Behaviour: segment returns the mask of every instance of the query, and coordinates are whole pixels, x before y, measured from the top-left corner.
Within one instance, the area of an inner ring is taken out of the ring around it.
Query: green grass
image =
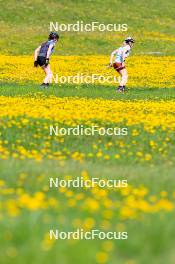
[[[83,1],[81,0],[63,1],[52,0],[47,3],[43,0],[29,0],[18,3],[13,0],[5,1],[1,2],[1,29],[0,54],[14,54],[18,55],[27,54],[33,54],[33,49],[46,39],[49,31],[49,23],[52,21],[61,24],[75,23],[80,20],[87,24],[96,21],[106,24],[114,23],[121,24],[128,24],[128,32],[61,32],[60,43],[55,53],[59,55],[108,54],[119,45],[126,36],[131,35],[136,39],[134,54],[153,52],[160,52],[164,55],[174,55],[174,41],[170,38],[174,37],[174,17],[175,9],[173,0],[169,0],[165,1],[161,0],[157,4],[157,0],[140,1],[134,0],[130,1],[112,0],[105,1],[103,0]],[[159,33],[164,34],[163,38],[159,38]],[[156,37],[151,35],[150,33],[157,33]],[[144,33],[148,33],[145,37]]]
[[[158,100],[164,99],[165,100],[173,100],[175,97],[175,90],[171,88],[138,88],[134,88],[130,89],[124,94],[116,94],[116,87],[112,86],[96,85],[72,85],[70,84],[66,85],[52,84],[49,89],[42,89],[39,84],[24,84],[22,85],[14,83],[0,83],[0,94],[6,96],[11,96],[26,95],[30,96],[36,93],[40,93],[47,97],[52,95],[60,97],[71,97],[78,96],[76,97],[97,98],[102,98],[112,100]]]
[[[130,186],[137,188],[144,186],[149,190],[144,200],[149,201],[150,196],[156,196],[158,200],[162,191],[167,191],[169,201],[174,202],[173,194],[175,186],[174,175],[174,132],[167,133],[170,140],[166,145],[162,154],[151,150],[148,143],[151,139],[157,143],[157,149],[162,148],[162,144],[166,142],[167,132],[163,132],[159,127],[154,135],[144,132],[142,125],[130,127],[139,131],[139,135],[135,137],[136,145],[132,144],[133,138],[131,134],[125,138],[119,137],[115,144],[109,149],[104,146],[115,139],[108,137],[83,137],[77,138],[73,136],[65,137],[64,142],[58,142],[56,137],[48,138],[48,129],[44,126],[53,123],[47,120],[30,118],[30,122],[26,125],[22,123],[23,117],[17,117],[9,129],[10,119],[1,117],[1,140],[10,154],[18,151],[18,146],[22,146],[29,151],[33,149],[39,152],[50,142],[45,156],[42,161],[37,162],[32,159],[16,159],[10,158],[0,161],[0,179],[5,181],[8,189],[16,190],[11,194],[1,195],[2,204],[8,200],[18,201],[19,197],[17,193],[22,187],[24,192],[33,195],[37,192],[43,192],[47,199],[54,198],[59,202],[58,208],[41,209],[34,211],[24,208],[20,208],[20,214],[16,217],[9,217],[5,207],[2,208],[2,215],[0,231],[1,235],[1,249],[0,256],[2,264],[20,264],[27,263],[38,264],[61,263],[69,264],[73,262],[82,264],[96,263],[96,253],[100,251],[108,252],[102,240],[70,242],[66,240],[56,241],[50,249],[44,250],[42,246],[44,236],[51,229],[58,229],[62,231],[68,231],[77,230],[73,223],[77,218],[83,222],[86,218],[92,218],[96,221],[93,229],[102,229],[101,224],[104,219],[111,223],[107,230],[113,231],[117,225],[124,225],[124,230],[128,232],[129,237],[127,241],[113,241],[113,250],[108,253],[108,263],[112,264],[117,263],[121,264],[125,263],[158,263],[162,264],[166,263],[173,264],[175,259],[173,246],[174,242],[174,211],[167,212],[161,211],[151,213],[137,212],[137,218],[122,220],[119,216],[118,208],[112,208],[113,215],[111,219],[106,219],[103,214],[105,210],[103,202],[98,200],[98,196],[94,195],[90,190],[71,188],[74,200],[75,194],[82,193],[86,196],[72,208],[68,206],[69,198],[55,189],[49,189],[49,177],[62,179],[66,175],[70,175],[74,178],[80,177],[83,170],[87,171],[90,176],[102,179],[127,179]],[[94,98],[101,98],[109,100],[145,100],[145,104],[148,100],[174,100],[175,94],[174,89],[132,89],[123,95],[115,95],[115,87],[93,86],[82,85],[78,86],[69,85],[53,86],[47,90],[42,90],[35,84],[28,84],[22,85],[5,83],[1,85],[0,94],[6,96],[57,96],[61,97],[72,96]],[[99,202],[100,210],[92,212],[88,207],[82,210],[82,206],[87,197]],[[94,143],[105,154],[110,154],[110,160],[94,157],[88,159],[87,153],[97,153],[93,148]],[[124,203],[124,199],[119,192],[110,190],[107,197],[113,201]],[[76,151],[83,152],[85,156],[84,162],[74,161],[69,154]],[[136,154],[137,150],[143,153],[151,153],[153,158],[151,161],[141,161]],[[65,154],[65,159],[58,161],[49,158],[49,153],[53,154],[58,150]],[[126,150],[119,160],[114,159],[115,152]],[[121,141],[125,145],[123,149],[118,145]],[[21,174],[28,175],[21,179]],[[119,126],[124,126],[124,124],[116,124]],[[35,138],[36,133],[40,138]],[[127,154],[132,151],[132,156]]]
[[[158,127],[155,134],[145,132],[142,125],[131,126],[127,137],[120,137],[116,139],[108,137],[91,136],[87,138],[65,137],[62,142],[55,137],[48,138],[48,126],[54,122],[38,118],[30,118],[28,124],[23,123],[23,117],[0,117],[0,154],[4,151],[1,146],[5,147],[7,158],[0,160],[0,259],[2,264],[73,264],[96,264],[96,252],[107,252],[108,259],[104,264],[175,264],[174,242],[175,230],[174,225],[175,211],[158,210],[149,214],[138,209],[136,218],[129,217],[125,219],[121,219],[118,207],[106,208],[104,200],[91,190],[71,188],[73,201],[78,193],[83,194],[84,198],[76,203],[75,207],[68,207],[71,199],[70,193],[62,193],[55,189],[49,190],[49,177],[63,179],[67,174],[73,178],[80,177],[83,171],[87,171],[90,177],[98,177],[102,179],[127,179],[130,186],[136,190],[144,186],[149,190],[144,198],[145,202],[155,198],[160,199],[162,191],[166,191],[168,200],[174,204],[175,172],[174,163],[175,144],[173,131],[164,131]],[[31,55],[36,47],[48,37],[50,21],[66,24],[81,21],[85,24],[95,21],[106,24],[113,23],[120,24],[124,23],[128,24],[128,32],[60,32],[60,40],[55,50],[55,55],[85,55],[110,54],[113,49],[118,47],[126,36],[132,36],[137,40],[132,55],[148,54],[152,52],[160,52],[161,56],[175,55],[174,46],[174,22],[175,6],[173,0],[139,0],[85,0],[52,0],[48,2],[41,0],[28,0],[22,1],[6,0],[1,2],[0,16],[1,16],[0,55]],[[144,100],[145,104],[150,101],[175,101],[175,90],[166,88],[142,88],[138,87],[129,90],[124,94],[116,94],[115,87],[95,85],[53,85],[47,90],[43,90],[39,86],[30,82],[23,84],[5,82],[0,84],[0,96],[5,96],[13,97],[17,96],[40,97],[45,98],[51,96],[63,97],[102,98],[106,100]],[[89,217],[95,220],[94,229],[102,229],[102,221],[109,224],[105,230],[115,230],[116,226],[128,232],[129,238],[125,241],[113,241],[113,248],[109,253],[103,241],[98,240],[82,241],[56,241],[52,247],[47,249],[42,247],[44,236],[49,230],[58,228],[63,231],[71,231],[76,229],[74,222],[77,218],[83,222]],[[46,200],[54,197],[58,202],[58,207],[41,208],[33,211],[21,206],[19,212],[16,217],[12,217],[7,210],[14,211],[13,204],[18,202],[21,191],[28,194],[33,195],[37,192],[45,193]],[[43,148],[47,150],[41,161],[37,161],[32,158],[25,158],[22,154],[16,159],[11,156],[19,151],[19,146],[23,146],[28,151],[36,150],[39,154]],[[109,190],[108,199],[115,203],[119,202],[123,207],[127,197],[131,199],[135,196],[134,192],[126,196],[122,196],[119,191]],[[89,198],[99,203],[100,209],[96,211],[90,211],[90,203],[83,208],[84,202]],[[144,161],[136,155],[138,151],[152,154],[152,161]],[[84,161],[76,161],[71,158],[71,154],[77,151],[85,154]],[[65,157],[61,160],[53,160],[54,153],[59,150]],[[149,145],[149,140],[154,140],[157,144],[156,149],[152,150]],[[132,129],[138,129],[139,135],[134,137],[135,143],[131,134]],[[97,123],[103,126],[124,126],[125,124],[117,124]],[[107,209],[113,213],[112,217],[108,219],[104,214]],[[96,153],[100,149],[103,153],[103,157],[97,158]],[[120,153],[120,159],[115,159],[115,153]],[[110,155],[110,160],[103,159],[104,155]],[[110,148],[106,147],[111,141],[115,142]],[[5,187],[1,186],[2,180],[6,183]],[[94,157],[89,157],[87,153],[92,153]],[[5,103],[1,97],[0,105]],[[124,143],[124,147],[120,147],[120,143]],[[96,150],[93,145],[98,145]]]
[[[1,222],[0,228],[2,240],[0,256],[2,264],[25,263],[41,263],[48,264],[51,260],[54,264],[59,262],[69,264],[73,262],[86,264],[91,263],[95,263],[95,254],[103,249],[103,241],[78,241],[74,244],[67,241],[57,241],[53,247],[47,251],[42,250],[41,243],[43,236],[51,228],[57,228],[63,230],[74,230],[72,224],[72,220],[77,217],[83,220],[87,217],[92,217],[96,220],[96,224],[95,228],[100,228],[101,214],[83,212],[79,211],[79,207],[72,209],[67,207],[67,198],[62,194],[54,190],[46,191],[47,197],[55,197],[62,206],[57,210],[42,210],[34,212],[30,212],[26,210],[22,210],[20,217],[14,218],[4,218]],[[48,181],[49,177],[57,177],[61,178],[64,173],[77,177],[82,170],[88,170],[89,174],[98,177],[103,177],[110,174],[111,178],[127,178],[129,183],[136,186],[141,183],[146,185],[150,190],[150,195],[158,194],[163,189],[168,189],[170,192],[174,190],[174,168],[169,168],[167,172],[166,166],[162,166],[151,168],[148,166],[115,166],[113,167],[105,165],[105,167],[97,164],[88,163],[80,164],[76,162],[66,162],[64,167],[60,167],[57,162],[45,160],[41,163],[37,163],[32,161],[13,161],[15,160],[0,161],[1,178],[6,180],[8,177],[8,187],[17,189],[21,187],[19,177],[20,173],[27,173],[27,178],[23,181],[24,190],[28,193],[33,193],[36,191],[43,191],[43,187],[48,185]],[[123,221],[129,234],[129,239],[126,241],[116,241],[114,244],[114,249],[109,255],[109,263],[116,264],[116,258],[119,264],[126,263],[131,260],[140,263],[173,263],[174,261],[173,245],[174,241],[174,213],[157,213],[155,214],[141,215],[140,220],[133,220]],[[111,229],[120,222],[117,218],[117,211],[114,210],[116,216],[110,220],[112,225]],[[117,200],[121,199],[117,194],[111,191],[110,196]],[[44,175],[43,181],[38,180],[38,175]]]

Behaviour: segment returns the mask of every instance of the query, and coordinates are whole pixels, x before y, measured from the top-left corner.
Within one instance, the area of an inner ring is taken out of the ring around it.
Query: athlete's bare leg
[[[123,69],[119,72],[119,73],[121,77],[119,85],[123,87],[124,86],[126,85],[128,78],[128,76],[126,68],[125,68]]]
[[[42,67],[42,68],[44,71],[46,75],[44,81],[45,84],[53,82],[52,81],[52,72],[50,68],[50,67],[49,63],[47,66]]]

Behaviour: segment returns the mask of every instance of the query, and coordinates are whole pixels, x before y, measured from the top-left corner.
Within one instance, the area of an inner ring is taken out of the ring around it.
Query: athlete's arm
[[[51,54],[52,49],[54,46],[54,44],[50,44],[50,45],[47,52],[46,59],[49,59]]]
[[[113,63],[114,56],[117,54],[118,50],[117,48],[116,50],[115,50],[111,53],[110,60],[110,65],[114,64]]]
[[[41,48],[41,46],[39,46],[39,47],[35,49],[34,54],[34,61],[37,61],[38,54]]]
[[[127,46],[123,48],[122,55],[122,59],[124,63],[125,59],[125,58],[129,56],[129,48]]]

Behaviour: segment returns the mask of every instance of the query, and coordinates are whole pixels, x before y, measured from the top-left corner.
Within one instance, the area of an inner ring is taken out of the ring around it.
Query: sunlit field
[[[32,261],[36,264],[38,257],[41,262],[50,263],[51,257],[56,264],[59,256],[65,263],[73,261],[82,263],[115,263],[115,259],[119,257],[119,263],[131,261],[146,263],[151,258],[160,263],[168,257],[161,253],[165,250],[173,253],[174,211],[175,196],[174,184],[174,92],[168,89],[149,90],[156,96],[152,99],[148,100],[144,91],[140,90],[141,95],[137,95],[137,88],[132,89],[125,95],[116,96],[115,89],[106,87],[104,89],[103,97],[99,97],[102,86],[88,87],[79,85],[79,87],[62,85],[62,94],[60,98],[56,83],[49,91],[42,90],[36,85],[14,85],[6,84],[2,89],[0,109],[1,128],[0,154],[1,180],[1,232],[3,240],[1,258],[4,263],[23,263],[24,259],[31,259],[28,254],[33,254]],[[94,240],[90,241],[49,240],[49,230],[53,228],[58,228],[65,231],[80,228],[84,230],[99,229],[105,231],[127,231],[129,236],[127,241]],[[128,188],[103,189],[97,186],[91,189],[59,188],[49,189],[49,177],[68,180],[80,177],[87,179],[98,177],[105,180],[109,179],[128,180]],[[98,129],[112,127],[118,128],[118,135],[109,136],[105,135],[84,136],[50,135],[50,126],[63,128],[74,127],[82,125],[86,128],[97,125]],[[85,253],[87,261],[84,262],[84,254],[77,255],[76,251],[83,251],[87,246],[89,250]],[[147,249],[148,255],[142,249],[142,245],[147,241]],[[121,128],[127,128],[127,135],[122,135]],[[136,259],[133,249],[140,252]],[[68,95],[70,90],[71,97],[64,95],[64,89]],[[76,97],[73,96],[72,92],[76,90]],[[85,97],[83,97],[83,90],[86,90]],[[69,255],[64,253],[69,249]],[[166,225],[166,232],[159,230],[164,230]]]
[[[175,213],[175,155],[175,97],[174,72],[175,64],[173,22],[173,1],[164,2],[148,1],[148,6],[142,1],[124,2],[116,1],[79,1],[68,1],[67,7],[64,1],[51,1],[49,9],[44,1],[27,1],[15,4],[11,0],[1,15],[2,43],[1,48],[6,42],[5,50],[1,50],[0,61],[0,174],[0,257],[2,264],[59,264],[90,264],[120,264],[175,263],[174,243],[175,231],[174,225]],[[81,32],[75,36],[71,33],[63,33],[51,61],[53,76],[52,83],[48,89],[40,88],[44,75],[41,69],[33,67],[33,49],[46,38],[50,19],[54,21],[62,18],[65,24],[79,14],[82,20],[86,18],[86,22],[96,20],[108,23],[114,16],[111,5],[116,12],[118,19],[122,19],[119,5],[127,11],[131,26],[127,34],[133,35],[136,41],[132,56],[126,62],[129,76],[127,90],[124,94],[116,94],[117,82],[75,83],[60,83],[59,77],[75,76],[81,73],[85,76],[94,74],[119,78],[117,74],[112,68],[107,68],[110,52],[121,43],[127,33],[95,33],[87,35]],[[106,232],[112,231],[128,233],[128,240],[62,240],[50,239],[49,234],[50,229],[65,231],[74,231],[78,229],[89,231],[96,229]],[[50,187],[50,178],[68,181],[79,178],[83,180],[98,178],[106,182],[110,179],[118,180],[117,188],[101,188],[96,184],[94,188]],[[63,130],[80,127],[86,129],[97,127],[94,135],[55,134],[56,127]],[[116,129],[117,134],[109,135],[98,133],[109,128]],[[121,187],[121,181],[127,181],[127,187]],[[45,18],[45,29],[40,23]],[[1,5],[6,6],[8,1],[4,1]],[[93,13],[87,15],[89,8]],[[151,18],[144,17],[149,13]],[[141,11],[136,13],[136,7]],[[40,12],[36,15],[38,7]],[[11,32],[10,37],[6,32]]]
[[[88,76],[96,75],[97,76],[103,76],[107,79],[95,80],[93,84],[98,84],[116,87],[118,86],[118,77],[116,71],[112,68],[107,68],[109,61],[109,56],[102,56],[96,56],[56,56],[51,59],[53,75],[52,82],[59,87],[60,84],[73,83],[73,78],[68,78],[68,76],[72,77],[77,75]],[[174,88],[174,73],[175,63],[174,56],[166,56],[166,57],[147,55],[142,55],[140,56],[132,56],[127,64],[129,77],[129,88]],[[38,83],[38,87],[42,81],[43,75],[41,69],[33,67],[33,60],[32,56],[1,56],[1,66],[3,70],[0,77],[2,81],[9,82],[7,83],[16,82],[21,84],[28,83]],[[80,79],[79,84],[85,83],[85,81]],[[67,77],[67,79],[60,78],[62,76]],[[168,71],[165,71],[168,63]],[[106,77],[110,76],[109,81]],[[113,78],[116,77],[116,80]]]

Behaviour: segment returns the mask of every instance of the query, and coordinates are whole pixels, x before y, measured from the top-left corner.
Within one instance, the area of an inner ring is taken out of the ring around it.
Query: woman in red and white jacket
[[[120,74],[121,78],[119,83],[119,87],[117,88],[117,92],[124,92],[125,90],[125,86],[127,82],[128,78],[127,69],[126,71],[125,63],[124,63],[126,58],[130,55],[131,49],[133,47],[134,39],[130,37],[129,37],[127,38],[126,38],[122,46],[112,52],[110,58],[110,62],[109,66],[112,67]]]

